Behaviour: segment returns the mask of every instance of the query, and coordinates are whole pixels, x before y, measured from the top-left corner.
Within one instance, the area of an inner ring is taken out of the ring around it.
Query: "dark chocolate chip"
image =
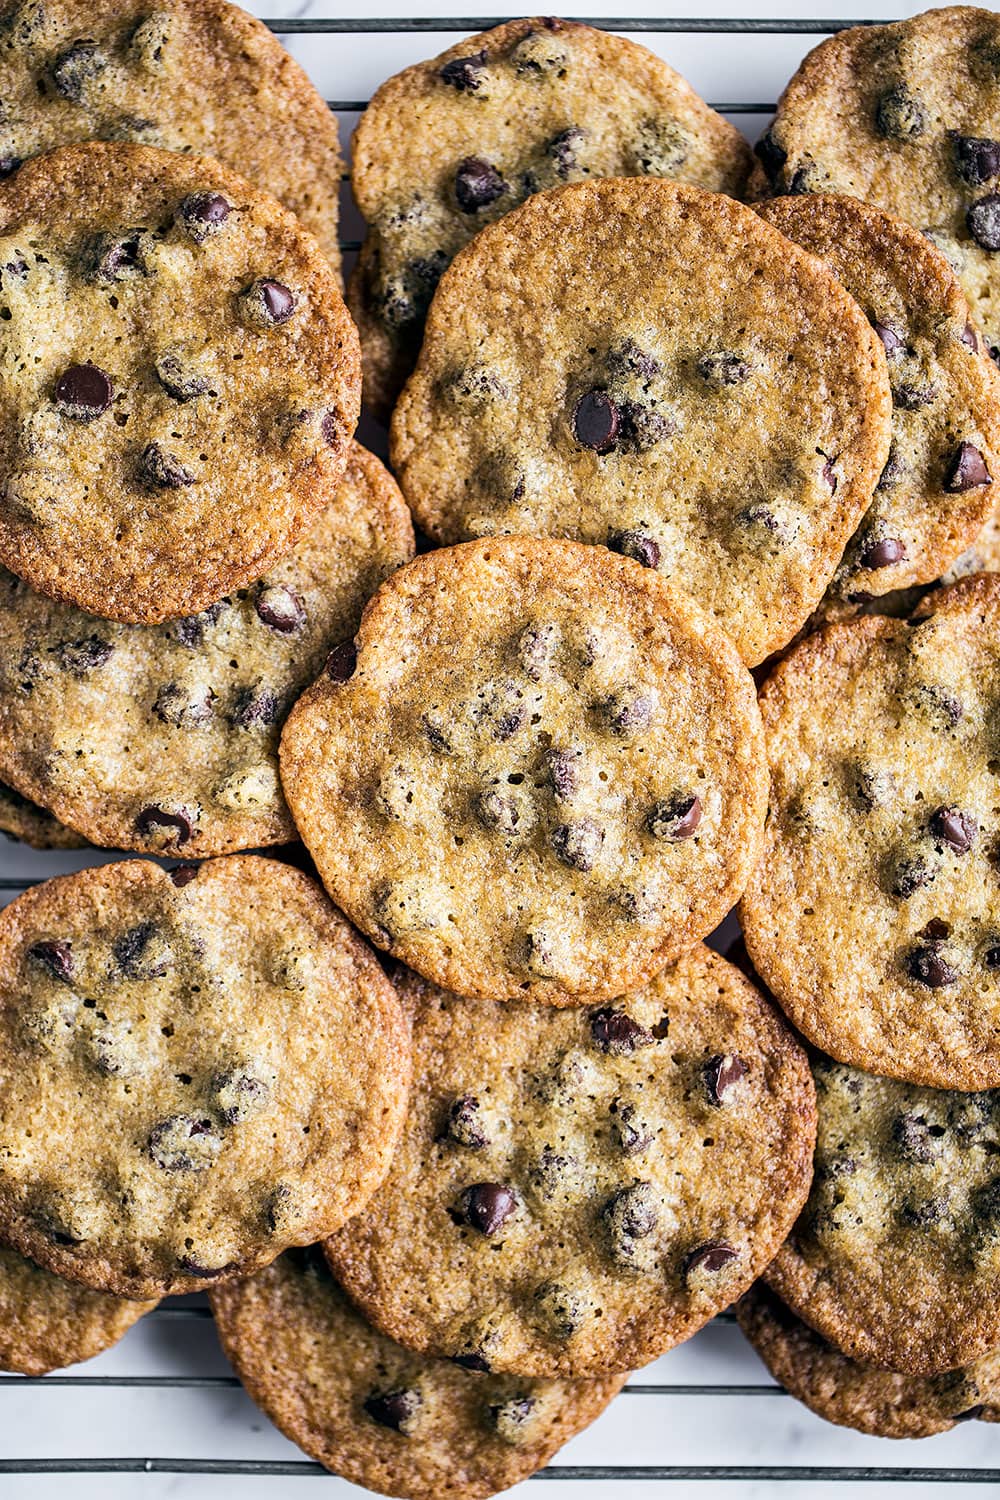
[[[586,817],[573,822],[558,825],[553,829],[550,838],[551,847],[560,861],[568,867],[585,873],[591,871],[603,845],[605,834],[603,827],[594,820]]]
[[[213,1077],[211,1087],[219,1117],[227,1124],[242,1124],[265,1107],[270,1097],[271,1090],[267,1081],[248,1070],[232,1068],[219,1073]]]
[[[971,322],[967,322],[962,332],[959,337],[962,342],[975,353],[979,353],[979,341],[978,336]]]
[[[196,483],[196,474],[177,457],[159,444],[154,442],[145,446],[140,459],[140,471],[143,478],[155,487],[170,489],[185,487]]]
[[[702,805],[699,796],[688,792],[676,792],[671,797],[657,801],[649,811],[646,818],[646,827],[650,834],[657,839],[671,841],[687,839],[697,831],[702,817]]]
[[[970,205],[966,213],[966,223],[972,237],[981,247],[989,252],[1000,251],[1000,195],[988,194]]]
[[[747,1064],[736,1054],[714,1055],[704,1066],[703,1073],[706,1093],[710,1103],[715,1106],[724,1105],[726,1093],[735,1088],[748,1072]]]
[[[721,387],[730,387],[742,384],[750,377],[750,363],[736,352],[723,350],[704,352],[697,361],[697,373],[708,383]]]
[[[0,181],[8,178],[19,168],[23,160],[12,153],[0,153]]]
[[[239,1265],[239,1261],[232,1261],[220,1266],[209,1266],[190,1255],[186,1254],[178,1258],[178,1267],[187,1274],[198,1279],[212,1280],[222,1277],[228,1277]]]
[[[212,382],[186,365],[181,355],[176,350],[167,350],[160,354],[155,361],[155,369],[157,377],[168,394],[178,401],[187,402],[210,391]]]
[[[131,978],[146,978],[161,977],[166,973],[170,963],[170,950],[155,941],[160,935],[157,925],[149,920],[136,925],[117,938],[112,945],[112,952],[116,965],[125,976]],[[152,958],[149,954],[150,944],[154,944]]]
[[[621,1249],[625,1248],[620,1242],[646,1238],[656,1230],[659,1216],[651,1183],[644,1181],[636,1181],[615,1193],[605,1206],[602,1215],[613,1237]]]
[[[113,285],[144,275],[146,270],[142,249],[142,230],[136,229],[126,234],[100,234],[91,241],[87,253],[87,264],[90,274],[99,285]]]
[[[500,173],[492,164],[482,158],[473,156],[462,159],[456,171],[454,187],[458,207],[465,213],[474,213],[490,205],[509,190],[509,186]]]
[[[590,1019],[590,1029],[594,1041],[601,1050],[613,1056],[627,1056],[642,1048],[653,1045],[654,1035],[625,1011],[610,1007],[604,1007],[594,1012]]]
[[[171,883],[177,888],[182,888],[188,885],[197,877],[200,868],[199,864],[192,862],[185,862],[174,866],[169,873]]]
[[[559,630],[555,624],[546,622],[526,627],[519,638],[518,653],[520,663],[526,674],[534,681],[540,681],[559,643]]]
[[[181,845],[190,839],[193,829],[193,819],[190,813],[181,810],[169,811],[158,805],[150,805],[142,809],[136,819],[136,829],[144,837],[160,830],[168,836],[166,842]]]
[[[187,195],[181,202],[178,209],[178,220],[195,243],[201,243],[221,230],[231,211],[232,204],[221,193],[206,190]]]
[[[242,688],[236,692],[231,717],[231,721],[235,727],[248,730],[268,726],[274,723],[279,715],[280,707],[276,694],[268,687],[259,684]]]
[[[980,450],[970,442],[963,440],[949,462],[943,487],[947,492],[960,493],[974,488],[991,485],[992,479],[984,457]]]
[[[682,1271],[686,1280],[690,1280],[694,1273],[702,1271],[714,1274],[722,1270],[731,1262],[737,1258],[737,1251],[725,1241],[709,1241],[689,1252],[684,1258],[682,1264]]]
[[[927,408],[935,402],[939,393],[938,387],[932,384],[921,386],[906,382],[892,384],[892,397],[894,406],[903,410],[918,411]]]
[[[580,397],[573,412],[573,433],[578,442],[600,454],[605,454],[613,449],[620,430],[620,414],[617,406],[606,390],[594,389]]]
[[[74,973],[74,964],[71,941],[62,939],[40,940],[27,949],[28,957],[34,962],[47,970],[52,977],[63,982],[69,982]]]
[[[623,1102],[616,1098],[610,1107],[614,1132],[620,1149],[624,1156],[638,1155],[654,1142],[655,1136],[641,1117],[638,1110],[634,1104]]]
[[[635,560],[645,567],[654,569],[659,566],[661,554],[659,543],[649,532],[641,528],[629,528],[610,532],[607,544],[610,550]]]
[[[927,113],[919,99],[903,84],[898,84],[881,95],[875,109],[875,128],[883,138],[902,141],[916,139],[925,133],[928,123]]]
[[[479,52],[452,59],[438,70],[441,81],[461,92],[477,92],[481,87],[487,65],[487,54],[485,48]]]
[[[242,294],[242,301],[251,320],[261,326],[274,326],[283,324],[290,320],[297,308],[297,298],[288,286],[272,278],[258,278]]]
[[[62,414],[76,421],[89,422],[98,418],[108,409],[112,401],[113,389],[110,377],[98,367],[89,363],[70,365],[56,381],[54,396],[56,405]]]
[[[972,814],[963,811],[953,806],[941,806],[930,816],[929,827],[932,835],[946,844],[957,853],[966,853],[971,847],[978,831],[978,825]]]
[[[209,1119],[190,1115],[175,1115],[164,1120],[154,1127],[149,1136],[148,1147],[151,1156],[158,1166],[169,1172],[186,1171],[200,1171],[210,1167],[223,1142]]]
[[[1000,1176],[976,1190],[972,1196],[972,1207],[976,1218],[981,1223],[992,1228],[1000,1227]]]
[[[490,1373],[491,1366],[485,1354],[479,1351],[470,1351],[464,1353],[451,1356],[452,1362],[464,1369],[478,1373]]]
[[[193,648],[200,646],[204,639],[206,629],[210,626],[214,625],[228,606],[228,601],[222,600],[216,602],[200,613],[192,616],[183,617],[175,622],[173,628],[178,642],[186,647]]]
[[[79,678],[104,665],[114,652],[112,644],[95,635],[80,640],[60,642],[56,647],[51,648],[61,670],[66,671]]]
[[[423,1403],[420,1393],[414,1389],[407,1388],[373,1393],[364,1400],[363,1409],[376,1424],[407,1436],[412,1433],[418,1422]]]
[[[936,872],[926,861],[917,858],[898,861],[893,871],[890,882],[890,893],[901,899],[906,899],[916,891],[926,887],[933,883]]]
[[[630,686],[613,692],[599,707],[611,733],[616,736],[626,737],[646,730],[652,721],[653,703],[649,696],[636,693]]]
[[[625,378],[637,376],[646,381],[650,381],[662,372],[662,364],[653,354],[642,348],[632,337],[626,337],[610,347],[607,353],[607,367],[612,376]]]
[[[153,714],[164,723],[177,728],[201,728],[212,719],[215,696],[210,688],[203,687],[193,692],[185,691],[176,683],[169,683],[160,688],[153,705]]]
[[[899,1212],[900,1221],[912,1228],[929,1228],[945,1219],[948,1211],[948,1199],[943,1196],[932,1196],[924,1199],[911,1199],[901,1205]]]
[[[262,586],[254,600],[255,610],[261,621],[271,629],[283,635],[297,634],[304,626],[307,618],[304,604],[300,596],[291,588],[283,585]]]
[[[951,135],[957,176],[969,186],[978,187],[1000,175],[1000,140],[962,135],[952,131]]]
[[[548,155],[554,162],[557,174],[560,178],[567,179],[578,163],[577,150],[587,137],[587,132],[580,127],[570,126],[553,137],[546,149]]]
[[[54,61],[51,69],[52,79],[56,90],[63,98],[77,103],[81,101],[87,83],[102,72],[107,66],[107,58],[95,41],[88,37],[77,41]]]
[[[935,943],[912,949],[905,959],[906,970],[912,979],[931,989],[942,988],[957,982],[959,975],[957,971],[942,954]]]
[[[916,935],[929,939],[943,939],[949,937],[951,933],[951,927],[949,923],[939,918],[932,918],[927,922],[922,930]]]
[[[753,147],[772,188],[778,185],[782,169],[787,161],[787,153],[775,140],[773,132],[769,127]]]
[[[895,538],[887,537],[867,542],[861,551],[859,558],[860,566],[866,569],[875,570],[894,565],[907,559],[907,552],[904,542]]]
[[[904,336],[891,326],[875,320],[873,324],[874,330],[883,344],[886,356],[890,358],[905,352],[906,348],[906,341]]]
[[[479,1099],[471,1095],[464,1095],[455,1099],[449,1107],[443,1135],[470,1150],[482,1150],[490,1144],[490,1138],[486,1128]]]
[[[892,1126],[893,1139],[901,1154],[909,1159],[922,1164],[928,1164],[942,1153],[944,1128],[930,1126],[924,1117],[911,1112],[906,1112],[896,1117]]]
[[[942,686],[937,684],[921,684],[914,690],[914,697],[920,707],[937,720],[942,727],[955,727],[964,716],[964,708],[960,700]]]
[[[879,478],[877,488],[881,490],[892,488],[900,483],[907,471],[907,466],[903,458],[899,445],[894,442],[890,445],[889,456]]]
[[[551,786],[557,797],[563,800],[571,799],[578,786],[577,770],[579,755],[570,750],[550,749],[546,754],[546,765]]]
[[[513,1191],[504,1185],[493,1183],[478,1183],[462,1191],[459,1200],[459,1208],[463,1221],[486,1237],[491,1237],[498,1233],[517,1208],[517,1198]]]
[[[330,652],[325,665],[326,676],[333,682],[337,684],[343,684],[350,680],[354,673],[357,663],[357,650],[354,641],[346,641],[337,646]]]

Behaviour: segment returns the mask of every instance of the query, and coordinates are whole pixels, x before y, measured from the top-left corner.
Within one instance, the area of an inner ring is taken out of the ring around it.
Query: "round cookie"
[[[356,640],[333,652],[323,675],[291,711],[281,741],[281,776],[292,815],[330,894],[356,925],[407,965],[460,994],[574,1004],[583,996],[613,996],[646,979],[713,929],[740,893],[759,853],[767,791],[765,756],[752,682],[728,641],[687,596],[633,561],[575,543],[505,537],[425,554],[387,580],[366,609]]]
[[[991,360],[981,352],[966,299],[948,263],[917,230],[852,198],[808,194],[772,200],[758,210],[768,223],[826,263],[868,316],[885,348],[893,397],[893,445],[871,505],[846,550],[827,595],[836,604],[860,602],[937,579],[978,536],[996,504],[992,474],[1000,475],[1000,378]]]
[[[793,1023],[825,1053],[877,1073],[939,1087],[974,1089],[1000,1085],[1000,899],[995,870],[1000,765],[995,748],[995,712],[1000,693],[1000,576],[982,574],[928,594],[912,621],[872,615],[822,629],[789,652],[767,679],[760,696],[771,769],[771,802],[763,854],[741,902],[741,920],[751,960]]]
[[[414,555],[412,525],[398,489],[378,459],[352,443],[348,466],[323,514],[264,578],[193,616],[157,626],[113,625],[38,593],[0,569],[0,774],[98,845],[200,857],[289,841],[298,837],[280,791],[277,758],[281,722],[296,697],[317,676],[330,649],[356,629],[364,604],[386,576]]]
[[[463,1001],[409,975],[399,985],[412,1019],[416,1089],[389,1176],[366,1208],[326,1243],[334,1272],[377,1327],[411,1348],[457,1359],[473,1369],[581,1376],[641,1366],[691,1334],[744,1291],[773,1257],[806,1198],[812,1169],[815,1104],[807,1059],[785,1024],[742,973],[702,946],[646,986],[599,1008],[562,1009]]]
[[[126,141],[212,156],[280,199],[314,233],[335,270],[339,272],[338,191],[343,168],[336,119],[302,70],[262,22],[222,0],[64,0],[25,0],[0,7],[0,98],[5,106],[0,126],[0,178],[10,175],[23,160],[60,146],[91,139]]]
[[[314,241],[286,209],[213,161],[133,145],[88,143],[30,160],[0,190],[0,561],[37,589],[107,618],[146,624],[194,613],[260,576],[286,552],[335,495],[360,407],[358,340],[331,270]]]
[[[63,825],[43,808],[24,797],[12,787],[0,782],[0,833],[11,839],[21,841],[36,849],[75,849],[85,847],[87,841]]]
[[[836,193],[866,200],[917,227],[945,254],[966,290],[977,326],[985,331],[989,348],[1000,346],[1000,38],[1000,15],[983,9],[958,6],[930,11],[889,25],[851,27],[822,41],[805,59],[782,94],[774,121],[756,148],[759,163],[750,181],[750,197],[776,193]]]
[[[815,1174],[808,1202],[789,1236],[764,1274],[769,1285],[800,1317],[850,1359],[879,1368],[925,1376],[965,1365],[1000,1347],[1000,1092],[967,1093],[914,1087],[820,1058],[813,1063],[818,1109]]]
[[[712,110],[668,64],[637,43],[578,23],[536,18],[516,20],[466,39],[435,58],[404,70],[381,85],[361,118],[352,142],[353,194],[370,228],[349,288],[349,302],[362,334],[366,402],[387,414],[419,351],[425,313],[438,280],[454,256],[484,225],[494,221],[530,195],[572,180],[596,177],[665,176],[739,196],[752,160],[741,133]]]
[[[892,406],[883,348],[858,307],[826,269],[733,200],[665,180],[631,179],[576,184],[538,196],[484,231],[454,261],[434,296],[419,362],[393,415],[393,465],[419,526],[440,543],[505,532],[560,535],[607,546],[674,577],[715,616],[750,666],[787,644],[818,602],[870,500],[888,455]]]
[[[285,864],[251,855],[165,870],[145,860],[123,861],[52,880],[15,899],[0,916],[0,1238],[52,1271],[119,1296],[146,1297],[198,1289],[226,1276],[251,1274],[289,1246],[312,1243],[358,1210],[382,1179],[405,1115],[409,1060],[406,1025],[394,992],[375,958],[308,878]]]
[[[367,1489],[417,1500],[480,1500],[516,1484],[541,1468],[570,1437],[596,1419],[625,1382],[624,1374],[584,1381],[526,1380],[511,1376],[471,1374],[451,1362],[413,1355],[373,1328],[350,1304],[316,1251],[288,1252],[258,1276],[213,1289],[210,1299],[222,1347],[252,1398],[288,1438],[331,1471]]]
[[[849,1359],[802,1321],[762,1284],[756,1285],[737,1305],[736,1314],[740,1327],[770,1371],[786,1390],[825,1420],[878,1437],[918,1438],[949,1430],[960,1421],[978,1419],[989,1422],[1000,1421],[1000,1351],[995,1351],[970,1365],[944,1374],[921,1377],[874,1369]]]
[[[12,1250],[0,1246],[0,1370],[35,1376],[91,1358],[116,1343],[138,1319],[157,1305],[155,1301],[131,1301],[84,1288],[48,1272]]]

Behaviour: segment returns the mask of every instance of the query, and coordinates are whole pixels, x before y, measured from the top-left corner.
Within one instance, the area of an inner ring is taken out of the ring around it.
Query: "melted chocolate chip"
[[[228,601],[220,600],[198,614],[182,618],[174,622],[174,632],[179,643],[186,647],[193,648],[200,646],[204,639],[206,629],[210,626],[214,625],[228,606]]]
[[[124,235],[101,234],[95,237],[88,247],[87,261],[89,273],[97,284],[103,286],[114,285],[144,275],[146,270],[142,249],[142,230],[136,229]]]
[[[921,984],[932,989],[942,988],[957,982],[959,975],[957,971],[942,954],[936,944],[932,943],[912,950],[906,957],[905,966],[910,977]]]
[[[627,1056],[642,1048],[653,1045],[654,1041],[653,1034],[623,1010],[610,1007],[604,1007],[594,1012],[589,1020],[592,1038],[600,1050],[614,1056]]]
[[[408,1388],[372,1393],[363,1402],[363,1410],[376,1424],[407,1436],[412,1433],[417,1423],[423,1404],[422,1398],[417,1390]]]
[[[610,550],[635,560],[645,567],[654,569],[659,566],[661,555],[659,543],[649,532],[641,528],[630,528],[622,530],[609,532],[607,544]]]
[[[707,1097],[710,1103],[715,1106],[722,1106],[726,1101],[726,1094],[737,1086],[747,1073],[747,1064],[736,1054],[715,1055],[704,1065],[703,1075]]]
[[[901,1222],[912,1228],[928,1228],[945,1220],[948,1210],[948,1202],[946,1196],[932,1196],[924,1199],[911,1199],[900,1206],[899,1215]]]
[[[485,48],[479,52],[452,59],[439,69],[439,77],[443,83],[461,92],[477,92],[482,85],[487,65],[487,54]]]
[[[970,205],[966,213],[966,223],[972,237],[981,247],[989,252],[1000,251],[1000,194],[988,194]]]
[[[891,326],[875,320],[873,324],[874,330],[882,342],[886,355],[889,359],[906,351],[906,341],[904,336]]]
[[[453,1363],[467,1370],[478,1373],[490,1373],[491,1366],[485,1354],[479,1351],[468,1351],[468,1352],[451,1356]]]
[[[964,716],[964,708],[960,700],[942,686],[937,684],[920,684],[915,690],[914,697],[919,706],[923,709],[943,727],[955,727]]]
[[[928,1164],[941,1154],[943,1143],[941,1138],[944,1134],[943,1127],[931,1127],[924,1117],[911,1112],[906,1112],[896,1117],[892,1125],[893,1140],[903,1156],[920,1164]]]
[[[178,209],[178,220],[195,243],[202,243],[211,236],[219,233],[229,216],[232,206],[222,194],[214,191],[200,191],[186,196],[181,202]]]
[[[60,668],[79,678],[104,665],[113,654],[113,645],[98,636],[94,635],[75,641],[64,641],[51,649]]]
[[[174,866],[169,872],[170,879],[175,888],[182,888],[188,885],[197,877],[200,868],[199,864],[192,862],[185,862]]]
[[[646,828],[654,838],[670,841],[683,840],[694,835],[700,824],[702,816],[702,805],[699,796],[688,792],[676,792],[670,798],[657,801],[646,815]]]
[[[554,163],[558,177],[566,180],[578,165],[577,150],[587,137],[587,133],[580,127],[571,126],[554,136],[546,148],[547,153]]]
[[[960,135],[956,132],[951,134],[956,171],[961,181],[972,187],[979,187],[1000,175],[1000,142],[995,139]]]
[[[546,765],[551,786],[557,798],[564,800],[570,800],[578,787],[577,769],[579,756],[571,750],[551,749],[546,753]]]
[[[979,353],[979,341],[978,336],[971,322],[967,322],[962,332],[959,336],[961,342],[962,342],[975,353]]]
[[[220,1119],[229,1125],[243,1123],[263,1110],[269,1101],[271,1092],[270,1085],[263,1078],[244,1068],[232,1068],[215,1075],[212,1080],[212,1092]]]
[[[615,1193],[605,1206],[601,1214],[610,1233],[616,1254],[623,1259],[630,1259],[630,1242],[648,1237],[655,1231],[659,1218],[658,1210],[651,1183],[644,1181],[636,1181]]]
[[[185,692],[177,683],[170,683],[163,686],[159,691],[153,705],[153,714],[164,723],[177,728],[201,728],[212,719],[215,696],[210,688],[206,687]]]
[[[157,1124],[150,1133],[148,1144],[149,1153],[158,1166],[169,1172],[188,1171],[201,1171],[210,1167],[222,1146],[222,1139],[213,1128],[210,1119],[189,1115],[175,1115]]]
[[[649,351],[643,348],[631,337],[627,337],[609,347],[606,358],[607,367],[612,376],[625,378],[637,376],[646,381],[650,381],[662,372],[663,367],[659,359]]]
[[[236,727],[247,730],[268,726],[274,723],[278,716],[280,708],[278,698],[272,690],[265,686],[259,685],[241,688],[236,694],[230,721]]]
[[[471,156],[460,162],[456,172],[454,186],[456,200],[459,208],[466,213],[474,213],[490,205],[509,190],[509,186],[495,167],[483,158]]]
[[[211,381],[188,366],[180,353],[175,350],[167,350],[160,354],[155,361],[155,370],[158,380],[170,396],[181,402],[188,402],[210,391]]]
[[[459,1199],[459,1208],[462,1220],[472,1228],[487,1237],[491,1237],[498,1233],[517,1208],[517,1198],[513,1191],[504,1185],[493,1183],[478,1183],[464,1190]]]
[[[929,827],[933,836],[949,846],[956,853],[966,853],[971,847],[979,830],[974,816],[953,806],[941,806],[933,813],[929,822]]]
[[[112,401],[113,389],[110,377],[102,370],[92,363],[70,365],[57,380],[54,394],[55,404],[61,413],[74,421],[89,422],[101,416],[109,407]]]
[[[294,314],[298,305],[296,296],[287,285],[272,278],[260,278],[253,282],[241,295],[242,304],[250,321],[262,327],[276,326],[286,323]]]
[[[696,1272],[718,1273],[737,1257],[737,1251],[725,1241],[710,1241],[688,1252],[682,1263],[682,1272],[688,1282]]]
[[[615,691],[598,707],[611,733],[617,737],[627,737],[645,731],[652,721],[653,703],[649,696],[635,692],[633,688],[627,687]]]
[[[77,41],[53,63],[51,71],[53,83],[58,94],[70,101],[78,103],[82,100],[87,83],[101,73],[107,67],[107,58],[93,39],[85,38]]]
[[[557,825],[552,831],[550,838],[551,847],[559,860],[570,868],[586,873],[592,870],[602,847],[605,835],[603,827],[592,819],[582,818],[573,822]]]
[[[907,559],[907,551],[904,543],[899,539],[889,537],[870,541],[861,549],[858,562],[863,569],[876,570],[897,564]]]
[[[606,391],[594,388],[579,398],[573,413],[573,431],[578,443],[600,454],[608,453],[613,449],[620,430],[620,415],[618,407]]]
[[[932,384],[921,386],[906,382],[892,384],[892,397],[894,406],[903,410],[914,411],[925,409],[935,402],[939,393],[938,387]]]
[[[117,967],[124,976],[134,979],[162,977],[168,970],[171,960],[170,949],[160,939],[160,930],[153,921],[147,920],[131,928],[117,938],[112,945],[112,953]]]
[[[144,837],[158,831],[167,835],[166,842],[181,845],[190,839],[193,829],[193,818],[188,812],[179,810],[169,811],[158,805],[149,805],[140,812],[136,819],[136,830]]]
[[[11,153],[0,153],[0,181],[12,176],[22,163],[22,159]]]
[[[653,1143],[656,1136],[641,1117],[637,1108],[634,1104],[623,1102],[616,1098],[610,1106],[613,1130],[621,1153],[626,1156],[639,1155]]]
[[[944,483],[944,490],[954,493],[961,493],[974,488],[991,485],[992,479],[984,457],[980,450],[970,442],[962,440],[949,463]]]
[[[554,623],[545,622],[526,627],[519,638],[518,647],[518,656],[522,667],[528,677],[535,681],[540,681],[545,673],[559,644],[559,629]]]
[[[753,148],[768,178],[771,187],[778,186],[781,172],[787,161],[787,153],[777,142],[770,128],[764,132]]]
[[[455,1099],[449,1107],[443,1135],[467,1149],[480,1150],[488,1146],[490,1142],[479,1099],[471,1095],[464,1095]]]
[[[357,663],[357,650],[354,641],[346,641],[337,646],[330,652],[325,665],[325,672],[329,680],[337,684],[343,684],[350,680],[354,673]]]
[[[139,466],[142,477],[148,483],[159,488],[174,489],[188,486],[196,483],[196,474],[177,457],[155,442],[147,445],[142,452]]]
[[[74,973],[74,964],[71,941],[62,939],[40,940],[27,949],[28,958],[45,969],[52,977],[63,982],[69,982]]]
[[[928,123],[927,113],[919,99],[902,83],[884,92],[876,104],[875,119],[875,128],[882,138],[903,141],[915,139],[925,134]]]
[[[301,597],[292,589],[283,585],[262,586],[254,602],[255,611],[260,620],[271,629],[283,635],[297,634],[304,626],[306,621],[306,610]]]
[[[907,899],[915,892],[932,884],[935,877],[935,871],[926,861],[917,858],[901,860],[895,867],[890,882],[890,893],[901,899]]]

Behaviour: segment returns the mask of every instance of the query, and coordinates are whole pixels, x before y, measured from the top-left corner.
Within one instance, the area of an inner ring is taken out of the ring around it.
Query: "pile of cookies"
[[[0,12],[0,828],[39,847],[95,846],[138,854],[37,885],[0,914],[0,1364],[36,1374],[105,1349],[161,1297],[206,1288],[224,1348],[253,1398],[303,1450],[345,1478],[391,1495],[485,1497],[528,1476],[608,1404],[628,1376],[730,1306],[778,1379],[822,1415],[876,1434],[913,1436],[1000,1413],[1000,532],[993,484],[1000,476],[1000,16],[964,7],[836,35],[805,59],[757,152],[645,48],[575,23],[515,20],[387,81],[354,136],[352,184],[369,232],[343,302],[337,249],[335,120],[266,28],[221,0],[22,0]],[[363,397],[391,426],[391,473],[353,439]],[[738,902],[746,946],[727,961],[704,944]]]

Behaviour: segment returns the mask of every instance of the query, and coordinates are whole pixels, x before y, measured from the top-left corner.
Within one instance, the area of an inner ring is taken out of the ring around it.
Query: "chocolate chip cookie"
[[[282,201],[315,234],[335,270],[339,270],[338,193],[343,166],[335,119],[305,74],[265,25],[234,5],[215,0],[24,0],[0,5],[0,177],[8,177],[24,160],[56,147],[90,139],[133,142],[215,157]]]
[[[296,823],[332,898],[375,942],[421,973],[458,993],[493,999],[522,998],[572,1005],[583,995],[614,996],[646,979],[713,929],[742,890],[759,852],[767,789],[766,767],[753,684],[729,642],[686,595],[632,560],[570,542],[505,537],[432,552],[397,572],[368,604],[357,637],[332,653],[322,676],[291,711],[281,742],[281,781]]]
[[[374,957],[306,876],[286,865],[251,855],[165,870],[145,860],[123,861],[49,881],[14,900],[0,915],[0,1237],[48,1269],[96,1289],[136,1298],[191,1290],[265,1266],[289,1245],[312,1243],[359,1209],[386,1172],[406,1108],[409,1056],[405,1021],[392,987]]]
[[[824,1419],[877,1437],[918,1438],[945,1431],[964,1420],[1000,1421],[1000,1351],[994,1351],[971,1364],[946,1373],[922,1377],[875,1369],[850,1359],[804,1323],[761,1283],[742,1299],[736,1309],[739,1325],[774,1377],[791,1394]]]
[[[997,502],[992,475],[1000,479],[1000,375],[980,345],[961,286],[943,257],[912,227],[852,198],[810,194],[775,199],[758,210],[769,223],[807,250],[821,257],[865,312],[885,348],[893,399],[893,431],[891,452],[870,506],[847,548],[827,595],[834,608],[936,580],[976,540]]]
[[[144,1314],[157,1305],[155,1301],[132,1301],[83,1288],[48,1272],[10,1249],[0,1247],[0,1369],[33,1376],[88,1359],[114,1344]]]
[[[869,201],[915,226],[945,255],[965,287],[977,326],[984,331],[989,349],[1000,349],[1000,32],[1000,15],[983,9],[959,6],[931,11],[890,25],[854,27],[829,37],[808,55],[781,96],[775,119],[756,148],[759,162],[750,184],[751,197],[779,193],[840,193]]]
[[[328,263],[292,214],[214,161],[133,145],[89,142],[27,161],[0,189],[0,561],[36,588],[94,614],[131,623],[153,623],[194,613],[262,575],[334,498],[359,410],[358,340]]]
[[[480,1500],[523,1480],[542,1467],[569,1438],[596,1418],[625,1382],[624,1374],[583,1381],[527,1380],[512,1376],[471,1374],[453,1363],[412,1354],[373,1328],[349,1303],[316,1250],[287,1253],[257,1276],[214,1289],[209,1297],[224,1350],[253,1399],[291,1441],[336,1474],[376,1492],[424,1500]]]
[[[752,961],[795,1025],[828,1054],[878,1073],[939,1087],[974,1089],[1000,1085],[1000,893],[996,871],[1000,790],[995,721],[1000,691],[1000,575],[981,574],[929,594],[912,621],[870,616],[824,628],[791,651],[768,678],[760,697],[771,769],[771,803],[763,855],[742,900],[741,920]]]
[[[739,1295],[771,1259],[805,1200],[811,1175],[815,1105],[807,1058],[777,1014],[739,970],[701,946],[647,986],[599,1007],[566,1009],[463,1001],[409,975],[400,981],[401,998],[412,1015],[416,1087],[404,1132],[387,1180],[366,1208],[326,1243],[334,1273],[375,1324],[409,1347],[455,1359],[472,1370],[581,1376],[642,1365],[689,1335]]]
[[[379,87],[359,123],[352,143],[354,196],[370,228],[349,291],[349,301],[362,333],[366,400],[386,414],[417,357],[428,305],[438,280],[458,250],[479,231],[531,195],[574,180],[597,177],[661,176],[680,179],[719,192],[741,194],[751,157],[741,134],[708,106],[672,68],[638,43],[576,23],[537,18],[517,20],[465,39],[438,57],[397,74]]]
[[[277,753],[281,724],[295,698],[317,676],[330,649],[355,631],[365,602],[386,576],[413,555],[413,528],[397,487],[378,460],[355,444],[332,501],[287,556],[258,581],[194,615],[155,627],[112,624],[45,597],[0,569],[0,773],[95,843],[147,852],[176,852],[199,857],[293,840],[297,834],[279,788]]]
[[[820,1058],[814,1062],[818,1109],[815,1174],[808,1202],[787,1241],[765,1273],[766,1281],[794,1312],[850,1359],[880,1368],[924,1376],[966,1365],[1000,1348],[1000,1091],[968,1093],[914,1087]]]
[[[675,578],[715,615],[750,666],[788,643],[818,603],[871,499],[889,452],[891,401],[883,347],[855,302],[824,267],[735,201],[665,180],[635,179],[578,183],[535,198],[484,231],[456,259],[435,296],[418,365],[395,411],[392,432],[394,467],[419,525],[439,543],[507,532],[559,535],[601,544]]]
[[[9,838],[21,841],[37,849],[73,849],[85,847],[87,841],[61,823],[43,808],[24,797],[12,787],[0,781],[0,832]]]

